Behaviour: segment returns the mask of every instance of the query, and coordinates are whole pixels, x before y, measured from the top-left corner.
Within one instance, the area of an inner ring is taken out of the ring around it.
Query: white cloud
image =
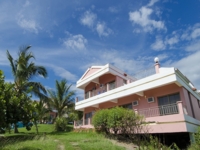
[[[84,90],[77,88],[76,87],[74,84],[71,86],[71,90],[75,91],[76,95],[76,98],[77,96],[79,101],[84,99]]]
[[[151,48],[155,50],[163,50],[167,48],[171,49],[175,48],[176,49],[178,44],[179,47],[181,42],[182,49],[188,51],[196,51],[200,50],[200,24],[195,24],[194,26],[190,26],[185,29],[186,30],[181,29],[181,30],[174,31],[170,34],[166,35],[166,37],[162,39],[165,39],[163,40],[159,37],[157,35],[156,40],[153,44],[151,44]]]
[[[89,57],[93,60],[91,61],[90,61],[86,64],[81,66],[81,69],[85,70],[90,67],[93,66],[104,66],[104,65],[109,63],[126,72],[129,74],[133,74],[147,67],[144,64],[143,60],[137,60],[131,57],[131,58],[127,56],[127,53],[122,52],[124,51],[114,50],[107,50],[102,52],[102,51],[99,50],[94,53],[90,55],[93,57]],[[153,58],[152,60],[152,65],[153,63]]]
[[[146,5],[149,6],[153,6],[154,4],[155,3],[159,1],[160,0],[152,0]]]
[[[82,16],[80,20],[81,24],[82,24],[96,31],[100,37],[105,36],[109,36],[112,32],[112,30],[106,26],[106,23],[104,22],[97,21],[97,15],[89,11],[86,11],[83,16]]]
[[[96,30],[98,34],[100,37],[103,36],[107,36],[112,33],[112,30],[106,27],[106,25],[103,21],[103,23],[98,22],[96,26]]]
[[[77,80],[77,76],[71,73],[65,69],[61,67],[50,64],[49,63],[48,67],[51,67],[57,76],[67,79],[69,81],[76,82]]]
[[[78,50],[85,49],[86,48],[87,40],[88,39],[84,38],[84,36],[80,34],[76,35],[69,35],[71,36],[63,41],[65,42],[63,42],[65,46],[73,49],[80,49]]]
[[[200,23],[198,23],[193,26],[192,27],[190,26],[185,30],[183,32],[181,36],[182,40],[189,40],[196,39],[200,37]]]
[[[200,89],[200,79],[199,77],[200,73],[200,69],[199,64],[196,63],[199,62],[200,55],[200,51],[198,51],[178,61],[173,63],[172,65],[178,68],[184,75],[188,77],[189,81],[190,79],[194,85],[199,89]]]
[[[163,40],[161,40],[163,39],[157,36],[156,39],[155,43],[152,44],[151,47],[153,50],[163,50],[167,47],[166,46]]]
[[[40,30],[40,25],[39,27],[38,22],[37,24],[35,20],[33,20],[19,19],[17,23],[18,23],[19,26],[25,30],[36,33],[37,35],[39,28]]]
[[[188,45],[187,45],[185,49],[188,51],[200,51],[200,40],[197,40],[192,42]]]
[[[143,27],[143,31],[146,32],[151,32],[155,29],[162,30],[160,29],[164,30],[166,29],[163,21],[157,21],[150,18],[151,14],[155,11],[152,9],[147,7],[153,6],[154,3],[158,1],[156,0],[151,0],[153,1],[149,1],[151,2],[146,6],[141,7],[138,11],[130,12],[129,13],[129,20],[134,24],[141,25],[139,26]]]
[[[191,33],[191,37],[194,39],[195,39],[200,36],[200,28],[198,28],[194,29],[195,30]]]
[[[23,6],[24,7],[26,7],[30,5],[30,2],[27,0]]]
[[[93,27],[94,24],[97,17],[96,14],[93,13],[89,11],[86,11],[81,18],[80,21],[83,25],[85,25],[89,27]]]
[[[112,6],[114,7],[109,7],[108,10],[112,13],[118,13],[119,12],[119,8]]]
[[[170,45],[171,46],[179,42],[179,40],[178,36],[173,36],[175,37],[172,37],[168,39],[166,39],[165,43]]]

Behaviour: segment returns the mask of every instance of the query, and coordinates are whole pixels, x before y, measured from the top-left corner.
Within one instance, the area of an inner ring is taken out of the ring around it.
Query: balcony
[[[85,93],[85,99],[87,99],[95,96],[106,92],[121,86],[126,85],[122,82],[110,82],[112,83],[108,83],[104,85],[100,85],[100,87],[99,88],[95,88],[92,90]]]
[[[167,115],[178,114],[179,112],[177,104],[175,103],[176,104],[165,105],[158,107],[153,107],[145,109],[141,109],[137,111],[139,113],[137,114],[143,115],[146,119],[147,117],[162,116]]]

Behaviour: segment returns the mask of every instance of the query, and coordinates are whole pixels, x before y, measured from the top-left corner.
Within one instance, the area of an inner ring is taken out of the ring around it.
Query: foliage
[[[121,107],[117,107],[110,109],[108,112],[107,125],[108,128],[113,130],[115,135],[116,133],[117,135],[118,131],[120,131],[123,125],[124,118],[126,115],[126,113],[128,110]]]
[[[132,140],[135,138],[136,134],[143,132],[148,132],[144,121],[143,117],[135,113],[134,111],[130,110],[120,107],[114,107],[116,108],[106,109],[100,110],[96,112],[95,113],[92,120],[94,126],[96,130],[103,132],[107,134],[108,134],[113,131],[113,132],[115,135],[119,135],[118,133],[123,136],[130,136],[128,137]]]
[[[190,150],[195,150],[200,149],[200,127],[198,127],[197,131],[194,135],[195,142],[191,144],[191,146],[187,149]]]
[[[62,117],[65,114],[67,114],[68,117],[71,109],[70,108],[74,107],[74,100],[73,96],[75,95],[75,92],[70,90],[70,89],[72,85],[68,85],[67,82],[68,81],[64,79],[60,81],[60,82],[56,80],[56,91],[50,90],[48,90],[49,97],[49,101],[50,105],[53,109],[56,109],[58,113],[58,117]]]
[[[15,132],[19,132],[17,131],[17,127],[16,125],[17,121],[22,121],[26,125],[29,123],[33,116],[32,114],[34,110],[33,109],[30,99],[32,94],[33,94],[41,98],[45,98],[46,96],[45,95],[46,91],[44,87],[42,86],[40,82],[34,82],[32,81],[33,77],[38,76],[40,76],[47,77],[47,73],[46,69],[42,66],[38,66],[31,60],[35,58],[33,54],[33,53],[29,51],[29,50],[31,46],[25,46],[20,48],[17,59],[13,59],[8,50],[7,53],[7,57],[10,63],[10,64],[14,78],[14,83],[12,89],[12,94],[10,95],[11,99],[7,98],[7,112],[6,112],[9,123],[14,123],[15,125]],[[27,126],[27,129],[29,129],[29,126]]]
[[[44,120],[48,115],[48,114],[51,110],[46,104],[44,101],[40,100],[41,101],[36,101],[32,102],[32,111],[33,109],[32,114],[33,121],[36,127],[36,129],[37,135],[39,131],[38,130],[37,122],[40,121],[38,122],[42,122],[42,120]]]
[[[32,52],[29,51],[31,47],[32,46],[22,46],[24,47],[20,47],[20,49],[18,53],[18,58],[14,60],[7,49],[7,57],[10,63],[10,64],[14,78],[15,87],[14,87],[19,94],[19,95],[28,89],[31,88],[31,90],[30,92],[37,96],[42,97],[46,97],[40,92],[46,93],[46,91],[44,87],[42,86],[40,82],[35,82],[31,81],[34,77],[38,76],[47,77],[47,73],[46,69],[42,66],[38,66],[31,60],[35,58]]]
[[[170,146],[169,147],[162,144],[157,137],[149,136],[149,140],[148,141],[146,140],[142,141],[141,145],[136,149],[139,150],[153,150],[157,149],[168,150],[174,149],[172,150],[180,150],[176,144],[174,143]]]
[[[11,124],[15,124],[19,121],[23,121],[26,126],[29,123],[30,119],[31,112],[31,108],[29,104],[30,102],[30,98],[26,93],[22,93],[20,96],[18,93],[14,88],[14,84],[8,83],[4,83],[3,71],[0,71],[0,109],[1,116],[0,119],[0,128],[8,128],[10,131],[10,128]]]
[[[6,113],[6,89],[4,79],[3,71],[0,70],[0,115],[1,113],[0,118],[0,133],[3,132],[2,128],[6,127],[5,117]]]
[[[67,131],[68,129],[68,120],[66,118],[62,117],[58,117],[58,119],[57,117],[54,123],[55,129],[55,131],[59,132],[57,131]]]
[[[92,119],[92,123],[96,130],[100,132],[103,132],[108,133],[109,131],[109,129],[107,123],[109,110],[107,109],[102,109],[104,110],[100,110],[96,112],[95,113],[95,114]]]

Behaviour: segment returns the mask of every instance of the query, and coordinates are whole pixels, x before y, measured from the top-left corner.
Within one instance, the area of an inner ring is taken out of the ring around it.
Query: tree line
[[[31,130],[31,126],[30,122],[33,122],[36,127],[36,131],[38,132],[37,123],[41,121],[46,117],[48,117],[49,112],[53,110],[53,109],[57,111],[57,118],[62,118],[65,113],[68,119],[74,120],[80,116],[79,112],[74,111],[74,101],[75,91],[71,90],[72,85],[68,83],[66,79],[62,79],[61,81],[56,80],[55,85],[55,90],[47,89],[39,82],[34,81],[34,78],[38,76],[45,78],[48,76],[47,70],[44,66],[40,66],[35,64],[35,57],[30,50],[31,46],[21,46],[16,59],[15,60],[7,49],[7,57],[9,61],[14,81],[13,83],[9,83],[5,82],[5,78],[4,74],[2,70],[0,70],[0,132],[6,129],[10,129],[11,125],[14,125],[14,132],[18,133],[17,122],[22,121],[27,130]],[[38,97],[40,101],[33,101],[32,96]]]

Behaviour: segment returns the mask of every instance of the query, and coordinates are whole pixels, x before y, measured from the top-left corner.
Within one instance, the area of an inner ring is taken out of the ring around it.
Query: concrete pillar
[[[90,90],[89,93],[89,98],[92,97],[91,92]]]
[[[85,125],[85,113],[83,113],[83,125]]]
[[[106,84],[107,91],[109,91],[109,83]]]
[[[179,114],[183,114],[184,112],[183,113],[183,108],[182,101],[178,101],[176,102],[177,104],[178,109],[179,113]]]

